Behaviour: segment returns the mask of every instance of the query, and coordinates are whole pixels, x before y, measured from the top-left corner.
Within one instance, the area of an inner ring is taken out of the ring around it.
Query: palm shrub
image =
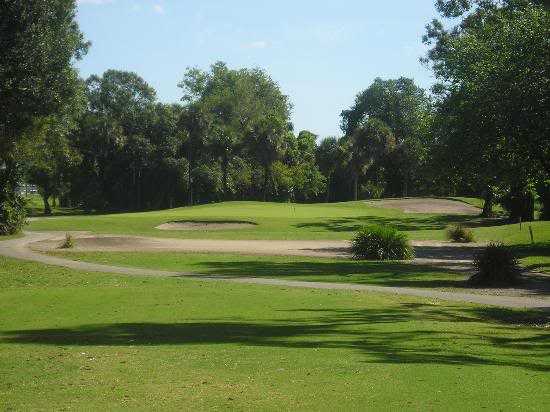
[[[414,252],[406,234],[399,232],[396,228],[389,226],[373,225],[365,227],[358,231],[352,241],[352,253],[356,259],[383,260],[406,260],[414,258]]]
[[[75,242],[74,239],[70,233],[66,233],[65,239],[63,243],[61,244],[60,248],[63,249],[71,249],[75,246]]]
[[[480,286],[505,286],[517,283],[520,272],[518,262],[511,249],[500,243],[490,243],[488,246],[476,254],[474,260],[474,265],[476,272],[468,281],[471,285]]]
[[[471,229],[466,228],[459,224],[457,225],[452,225],[447,228],[447,238],[453,242],[464,243],[470,243],[474,241],[474,235]]]

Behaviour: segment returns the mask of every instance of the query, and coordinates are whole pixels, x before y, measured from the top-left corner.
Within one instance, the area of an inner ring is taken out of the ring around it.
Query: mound
[[[229,230],[250,228],[256,226],[256,224],[250,222],[236,221],[227,222],[205,221],[180,221],[178,222],[170,222],[157,226],[156,229],[171,231],[194,231],[217,230]]]
[[[480,213],[480,209],[476,207],[459,201],[443,199],[429,198],[405,198],[401,199],[390,199],[376,200],[365,202],[370,206],[402,210],[406,213],[426,213],[449,214],[476,215]]]

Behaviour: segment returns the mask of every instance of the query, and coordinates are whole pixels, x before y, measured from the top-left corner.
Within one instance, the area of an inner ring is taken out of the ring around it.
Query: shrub
[[[470,243],[474,241],[474,235],[471,229],[466,228],[461,225],[452,225],[447,228],[447,238],[452,241],[460,243]]]
[[[352,241],[352,252],[355,258],[360,259],[385,260],[404,260],[414,258],[414,253],[407,236],[391,226],[372,225],[361,229],[355,236]]]
[[[65,239],[64,241],[60,247],[62,249],[71,249],[75,246],[75,242],[71,234],[70,233],[66,233]]]
[[[15,195],[14,196],[2,199],[3,196],[0,195],[0,235],[11,235],[17,233],[22,229],[26,222],[26,203],[24,199],[19,196]]]
[[[513,284],[517,282],[520,271],[517,260],[511,250],[507,247],[500,243],[491,243],[474,257],[474,265],[476,272],[469,280],[470,285],[489,286],[505,286]]]

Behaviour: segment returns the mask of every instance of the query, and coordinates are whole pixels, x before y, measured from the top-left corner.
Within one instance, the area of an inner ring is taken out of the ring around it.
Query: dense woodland
[[[13,0],[0,3],[0,232],[13,233],[24,219],[24,203],[15,190],[22,181],[38,185],[48,214],[51,200],[89,211],[145,210],[228,200],[328,202],[395,196],[438,195],[478,195],[486,199],[484,213],[488,217],[497,201],[506,207],[512,219],[534,220],[534,205],[537,197],[543,205],[542,218],[550,218],[550,13],[542,2],[523,0],[437,0],[436,6],[442,18],[428,23],[423,41],[431,48],[422,61],[432,68],[438,83],[430,91],[421,89],[411,78],[378,79],[358,93],[354,104],[341,112],[342,136],[320,137],[311,132],[294,130],[290,118],[293,104],[263,69],[232,69],[218,61],[207,71],[191,68],[181,74],[181,102],[172,105],[159,102],[154,89],[136,73],[111,70],[82,80],[74,66],[75,60],[84,57],[89,46],[75,22],[75,3],[71,0]]]

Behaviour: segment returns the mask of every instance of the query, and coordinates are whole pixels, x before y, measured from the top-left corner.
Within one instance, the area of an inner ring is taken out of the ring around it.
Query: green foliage
[[[351,158],[350,162],[353,172],[353,200],[358,200],[358,192],[359,178],[363,175],[376,163],[381,161],[395,146],[395,139],[391,130],[383,121],[373,117],[369,117],[362,120],[352,134],[349,142],[351,154]]]
[[[537,190],[540,200],[541,204],[540,219],[543,220],[550,220],[550,178],[542,182],[537,186]]]
[[[352,252],[355,258],[360,259],[385,260],[408,260],[414,258],[414,252],[409,242],[407,235],[390,226],[384,225],[374,225],[362,228],[352,240]]]
[[[0,196],[0,236],[5,235],[10,235],[18,233],[23,227],[26,221],[26,203],[23,198],[17,195],[2,193]]]
[[[74,0],[11,0],[0,3],[0,59],[1,63],[0,80],[0,154],[12,149],[11,146],[22,138],[22,134],[36,119],[57,113],[65,102],[73,97],[79,83],[77,71],[72,68],[73,59],[82,57],[86,53],[88,45],[84,40],[75,19],[76,7]]]
[[[461,243],[470,243],[476,241],[472,230],[463,226],[463,225],[458,224],[456,225],[450,225],[447,229],[446,235],[448,239],[454,242]]]
[[[440,83],[435,90],[439,103],[436,125],[434,131],[436,144],[434,155],[443,173],[443,180],[458,185],[473,187],[480,192],[492,187],[515,198],[509,203],[512,219],[533,220],[532,198],[524,192],[531,182],[539,180],[548,168],[547,160],[550,156],[550,121],[547,100],[549,77],[548,70],[550,58],[548,43],[550,36],[550,12],[535,1],[450,1],[440,0],[437,7],[444,17],[455,17],[456,26],[451,27],[436,20],[429,25],[424,40],[431,47],[426,60],[430,62]]]
[[[402,77],[398,79],[383,80],[378,77],[368,88],[357,95],[354,105],[348,110],[342,112],[342,129],[347,136],[351,136],[366,118],[376,118],[385,123],[390,129],[395,139],[395,149],[384,160],[380,168],[385,168],[385,188],[386,192],[401,196],[407,196],[409,191],[420,191],[422,186],[420,174],[425,165],[429,143],[429,136],[432,109],[430,100],[425,91],[416,85],[412,79]]]
[[[474,261],[474,265],[476,272],[469,280],[469,284],[477,286],[507,286],[517,283],[520,272],[517,260],[512,250],[501,243],[491,243],[485,248],[476,254]]]

